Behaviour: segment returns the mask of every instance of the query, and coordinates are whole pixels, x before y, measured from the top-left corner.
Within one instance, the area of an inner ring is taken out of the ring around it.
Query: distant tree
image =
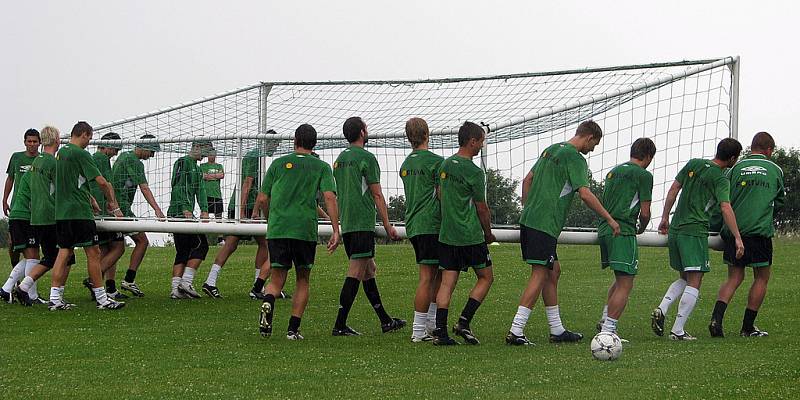
[[[601,218],[584,204],[577,194],[576,194],[566,219],[565,226],[566,227],[596,228],[601,220]],[[593,194],[599,198],[597,199],[602,199],[603,187],[602,182],[598,182],[590,177],[590,183],[589,188]]]
[[[520,197],[517,193],[519,181],[502,175],[495,169],[489,169],[486,171],[487,183],[487,203],[491,211],[491,220],[493,225],[506,225],[517,224],[521,213],[521,204]]]
[[[786,199],[783,207],[776,212],[775,218],[777,229],[781,232],[796,232],[800,231],[800,149],[793,149],[779,148],[773,153],[772,160],[781,167],[784,173],[784,182],[786,189]]]
[[[394,196],[390,196],[387,206],[388,208],[388,215],[390,221],[405,221],[405,197],[402,195],[396,195]]]

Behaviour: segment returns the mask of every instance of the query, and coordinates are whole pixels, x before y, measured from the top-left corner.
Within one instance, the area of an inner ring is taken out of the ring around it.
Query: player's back
[[[436,189],[438,181],[437,171],[443,162],[444,158],[427,150],[414,150],[404,161],[400,168],[400,175],[404,186],[405,200],[405,221],[407,238],[423,234],[434,234],[439,232],[439,226],[441,218],[439,201],[436,195]]]
[[[351,146],[341,152],[334,164],[333,174],[335,179],[338,197],[338,203],[341,219],[342,233],[358,231],[370,231],[374,230],[376,213],[375,205],[369,185],[380,182],[380,169],[374,155],[364,149],[357,146]]]
[[[61,148],[56,155],[56,170],[55,179],[56,185],[55,200],[56,220],[90,220],[94,218],[90,201],[90,192],[88,182],[94,180],[100,173],[90,155],[87,151],[73,144],[69,143]]]
[[[41,153],[34,161],[31,166],[30,172],[31,206],[31,225],[55,225],[55,178],[56,160],[54,156],[48,153]]]
[[[693,236],[704,236],[708,235],[710,215],[715,208],[719,208],[719,203],[729,201],[729,184],[720,166],[710,160],[700,159],[691,159],[681,170],[676,178],[681,184],[681,193],[670,226],[670,232],[678,233]]]
[[[466,246],[484,243],[484,234],[478,218],[475,202],[486,202],[485,176],[482,170],[470,160],[454,154],[443,162],[439,171],[439,181],[441,201],[441,225],[439,233],[439,242],[454,246]]]
[[[773,219],[774,209],[782,205],[785,193],[783,178],[783,172],[779,166],[762,155],[754,154],[745,158],[738,163],[729,171],[731,204],[735,214],[738,227],[742,236],[757,236],[772,237],[774,233]],[[723,229],[723,233],[730,233],[726,225]]]
[[[609,213],[620,225],[620,235],[636,235],[636,225],[641,208],[641,202],[651,200],[653,181],[652,174],[634,162],[626,162],[613,168],[606,176],[602,198],[602,204]],[[602,236],[612,234],[612,230],[603,219],[598,226],[598,235]]]

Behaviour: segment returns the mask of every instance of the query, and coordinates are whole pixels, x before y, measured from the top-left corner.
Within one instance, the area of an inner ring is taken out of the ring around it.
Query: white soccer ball
[[[592,339],[590,344],[592,356],[597,360],[606,361],[615,360],[621,356],[623,349],[622,343],[620,339],[616,334],[608,332],[600,332]]]

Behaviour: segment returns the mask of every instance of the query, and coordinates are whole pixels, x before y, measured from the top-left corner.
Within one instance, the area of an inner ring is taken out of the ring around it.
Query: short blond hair
[[[425,120],[421,118],[415,117],[410,119],[406,122],[405,129],[406,135],[409,141],[414,148],[418,147],[424,143],[429,136],[429,129],[427,124]]]
[[[42,146],[50,146],[57,142],[60,138],[60,131],[56,127],[50,126],[45,126],[42,130],[40,134]]]

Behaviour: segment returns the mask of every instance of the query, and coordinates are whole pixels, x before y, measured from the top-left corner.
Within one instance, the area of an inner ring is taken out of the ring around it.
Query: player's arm
[[[330,216],[319,206],[317,206],[317,215],[319,219],[328,220],[330,220]],[[327,204],[326,202],[326,206],[327,208]]]
[[[731,232],[735,239],[736,253],[736,257],[737,259],[741,258],[744,252],[744,246],[738,228],[735,215],[733,210],[729,202],[720,202],[720,208],[723,219],[724,222]]]
[[[99,205],[94,196],[90,195],[89,194],[89,198],[91,206],[93,210],[94,214],[98,214],[103,210],[101,210]]]
[[[491,230],[491,222],[490,211],[488,206],[486,202],[475,202],[476,209],[479,221],[481,225],[484,235],[485,241],[487,244],[497,241]]]
[[[577,190],[582,201],[593,211],[606,221],[612,229],[614,236],[618,236],[620,232],[620,228],[618,223],[614,219],[603,206],[599,200],[591,191],[587,186],[582,186]]]
[[[327,247],[329,254],[334,252],[338,246],[340,241],[340,235],[339,220],[337,200],[335,193],[331,191],[325,191],[323,194],[324,199],[333,231],[332,235],[328,242]],[[318,212],[322,211],[318,206]]]
[[[640,201],[639,225],[638,229],[637,234],[643,233],[647,227],[650,221],[651,217],[651,201]]]
[[[147,183],[139,184],[139,189],[146,200],[153,210],[157,217],[164,220],[165,216],[157,203]]]
[[[660,234],[667,234],[669,229],[669,216],[676,201],[679,193],[682,187],[681,183],[676,179],[671,186],[667,194],[664,205],[661,218],[661,222],[659,226],[658,230]]]
[[[122,217],[122,214],[116,199],[114,192],[113,187],[102,175],[98,175],[95,180],[105,197],[107,201],[107,205],[111,214],[117,217]]]
[[[239,207],[240,209],[240,214],[242,217],[246,217],[247,200],[254,181],[253,177],[247,176],[242,185],[241,198]]]
[[[259,192],[256,198],[253,210],[250,216],[251,219],[259,219],[260,215],[264,215],[265,219],[268,218],[269,208],[269,202],[270,198],[263,192]]]
[[[521,202],[524,207],[526,200],[527,199],[529,190],[532,185],[534,176],[533,169],[531,169],[528,174],[527,174],[523,180],[522,185],[522,193]]]
[[[3,197],[3,211],[6,216],[9,214],[10,207],[8,203],[8,199],[13,188],[14,180],[14,174],[8,174],[5,183]]]
[[[396,232],[395,228],[390,223],[388,215],[388,209],[382,191],[380,183],[371,183],[369,186],[379,216],[387,233],[392,240],[398,240],[400,239]]]
[[[195,197],[200,208],[201,212],[200,219],[209,219],[208,212],[209,207],[208,202],[207,193],[205,187],[205,185],[201,182],[197,182],[197,189],[195,193]],[[193,180],[197,178],[195,177]]]

